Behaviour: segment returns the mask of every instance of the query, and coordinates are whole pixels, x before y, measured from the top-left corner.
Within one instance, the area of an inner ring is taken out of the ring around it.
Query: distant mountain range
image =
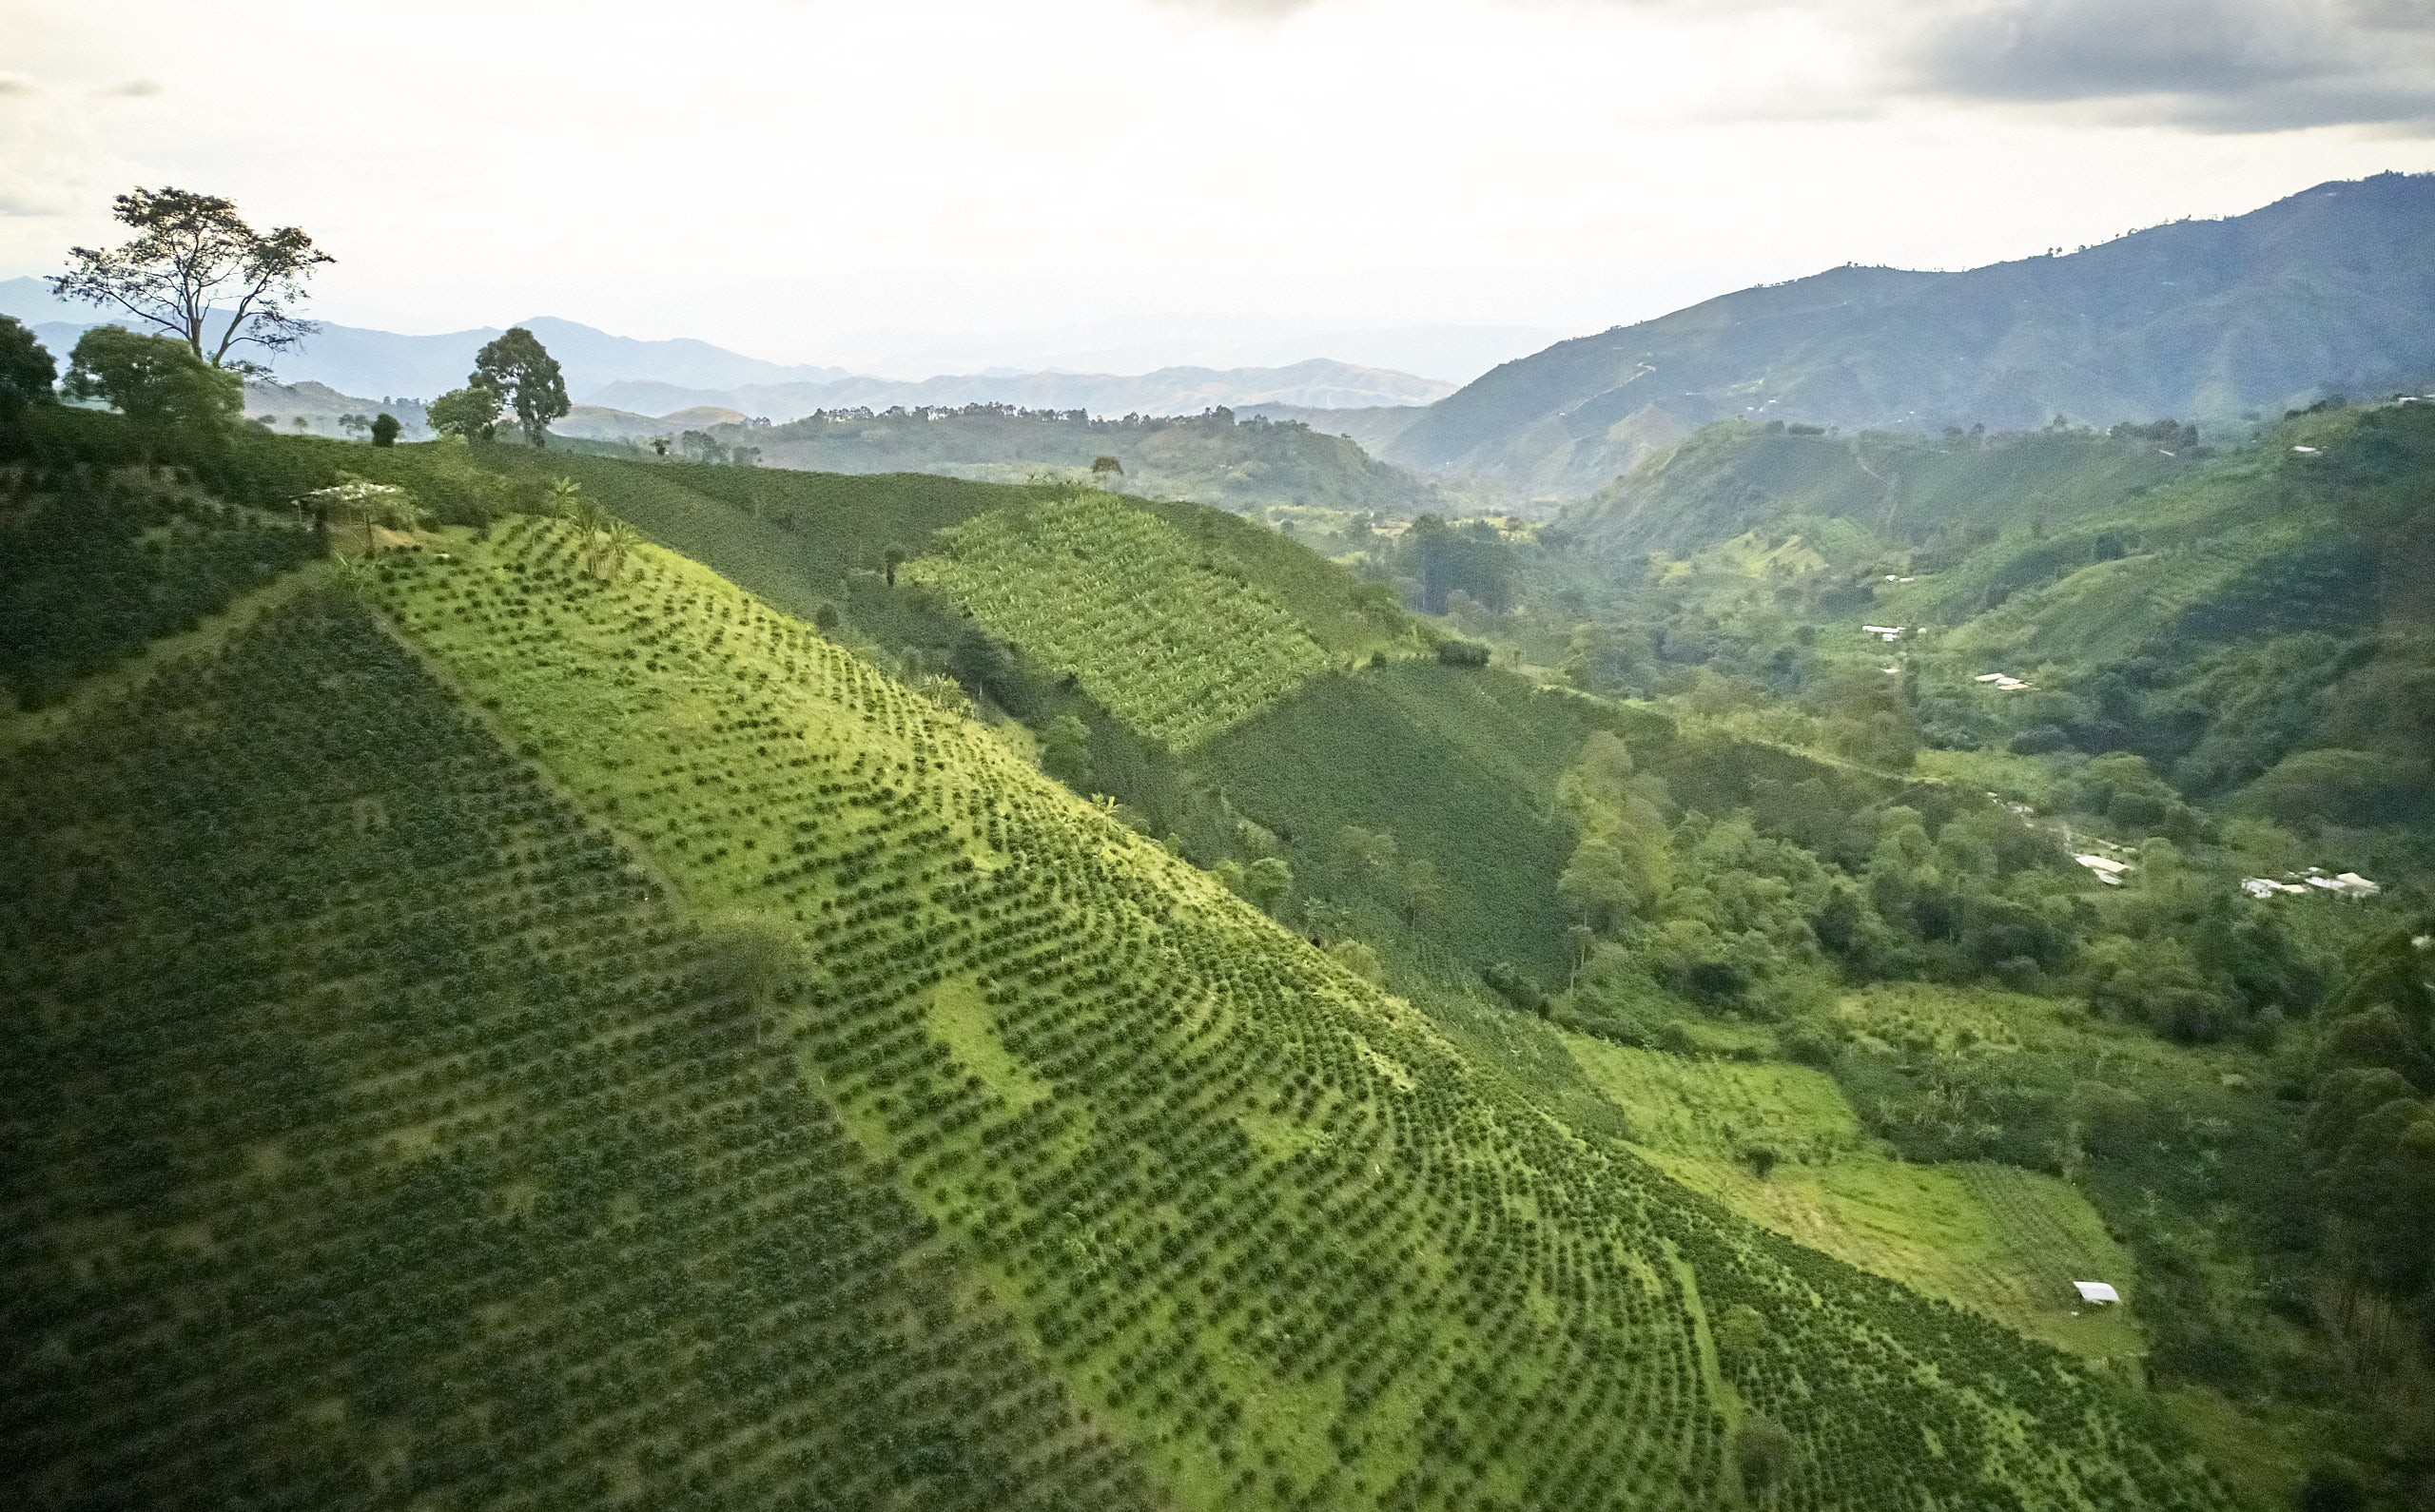
[[[1333,408],[1424,404],[1454,391],[1455,384],[1317,358],[1273,369],[1173,367],[1140,376],[1050,373],[987,373],[903,381],[857,376],[842,368],[773,363],[691,339],[640,340],[549,316],[523,320],[564,368],[570,395],[592,405],[647,415],[701,407],[726,408],[784,421],[823,409],[1003,402],[1042,409],[1086,409],[1097,415],[1174,415],[1264,402]],[[277,376],[283,384],[318,383],[341,394],[430,398],[462,384],[478,349],[502,332],[492,326],[431,336],[414,336],[324,322],[314,336],[276,360]],[[28,322],[61,359],[101,311],[56,300],[39,277],[0,281],[0,312]]]
[[[491,326],[419,337],[323,322],[316,334],[276,360],[277,378],[285,384],[319,383],[342,393],[429,398],[462,385],[480,347],[503,332]],[[850,376],[844,369],[774,363],[743,356],[695,339],[644,340],[612,335],[572,320],[540,316],[523,322],[562,364],[571,393],[580,396],[620,380],[649,379],[677,384],[714,385],[834,381]],[[62,361],[81,330],[105,320],[95,307],[58,302],[41,278],[0,281],[0,311],[31,324]]]
[[[1568,341],[1497,368],[1430,409],[1384,446],[1385,458],[1423,469],[1475,475],[1535,496],[1584,496],[1703,424],[1724,417],[1779,418],[1860,429],[2036,428],[2058,414],[2094,425],[2172,417],[2227,428],[2335,393],[2368,394],[2435,372],[2435,175],[2385,174],[2362,181],[2328,183],[2236,219],[2169,223],[2079,251],[1948,274],[1850,265],[1787,283],[1742,290],[1649,321]]]
[[[1316,358],[1283,367],[1221,369],[1174,366],[1137,376],[1049,373],[941,376],[910,383],[852,376],[831,381],[738,385],[723,389],[638,380],[613,382],[587,396],[589,403],[635,413],[661,414],[682,408],[721,407],[785,422],[822,410],[1008,403],[1040,410],[1085,410],[1098,417],[1195,415],[1213,408],[1272,404],[1334,409],[1426,404],[1455,391],[1455,384]]]

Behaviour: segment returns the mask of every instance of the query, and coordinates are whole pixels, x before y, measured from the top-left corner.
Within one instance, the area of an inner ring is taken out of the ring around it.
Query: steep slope
[[[1387,459],[1420,468],[1483,474],[1536,494],[1582,496],[1708,420],[1743,416],[1858,427],[2032,427],[2058,413],[2098,424],[2172,417],[2215,424],[2341,391],[2356,394],[2425,377],[2435,326],[2435,275],[2414,252],[2435,228],[2435,177],[2386,174],[2363,181],[2323,184],[2240,218],[2165,224],[2076,253],[1942,274],[1847,266],[1781,285],[1743,290],[1659,319],[1563,343],[1499,368],[1433,406],[1384,451]]]
[[[1267,707],[1333,664],[1329,650],[1269,592],[1221,569],[1182,533],[1109,497],[1083,494],[1022,512],[995,512],[946,531],[945,553],[907,564],[907,580],[936,587],[964,607],[986,630],[1049,667],[1070,667],[1090,691],[1135,729],[1175,748],[1188,748]]]
[[[2229,800],[2288,761],[2298,765],[2252,798],[2281,818],[2384,824],[2430,793],[2424,757],[2435,630],[2427,501],[2435,485],[2435,403],[2324,407],[2271,425],[2254,443],[2221,455],[2149,432],[2047,432],[1977,439],[1801,436],[1741,422],[1720,423],[1656,456],[1561,518],[1573,553],[1622,593],[1773,637],[1808,624],[1819,650],[1781,653],[1849,665],[1899,656],[1907,697],[1937,745],[2139,754],[2194,800]],[[1905,627],[1898,654],[1864,625]],[[2036,686],[2004,688],[1981,679],[2010,671]],[[1672,560],[1661,582],[1650,581],[1650,554]]]
[[[1810,547],[1841,566],[1856,552],[1922,545],[1948,535],[2127,507],[2124,500],[2192,471],[2203,459],[2183,455],[2179,438],[2160,444],[2147,436],[2110,436],[2080,431],[2038,432],[1956,442],[1896,435],[1845,437],[1797,434],[1743,420],[1710,425],[1652,456],[1558,516],[1561,531],[1621,570],[1651,551],[1685,558],[1755,530],[1776,534],[1805,527]]]
[[[605,587],[576,568],[581,544],[563,528],[536,527],[454,562],[396,563],[379,592],[405,626],[592,805],[615,810],[699,907],[750,909],[804,939],[807,955],[772,1022],[800,1048],[807,1076],[953,1244],[968,1281],[1008,1301],[1064,1377],[1130,1428],[1173,1493],[1194,1504],[1708,1504],[1742,1411],[1775,1415],[1806,1445],[1788,1489],[1801,1504],[1882,1504],[1898,1463],[1919,1506],[2005,1483],[2028,1504],[2133,1504],[2206,1494],[2125,1434],[2105,1393],[2053,1355],[1729,1220],[1654,1177],[1593,1122],[1566,1127],[1465,1058],[1412,1011],[1344,975],[1174,859],[1043,782],[972,727],[948,719],[697,569],[646,552]],[[1717,1353],[1704,1319],[1737,1302],[1766,1319],[1764,1337]],[[1920,1464],[1923,1426],[1941,1451]]]
[[[1135,1459],[1092,1429],[995,1308],[954,1285],[928,1221],[896,1193],[765,1028],[751,945],[685,923],[658,879],[506,749],[361,605],[326,590],[275,613],[219,656],[176,667],[98,717],[0,765],[0,831],[14,860],[0,883],[0,1213],[1,1500],[15,1507],[775,1505],[1138,1506],[1157,1502]]]

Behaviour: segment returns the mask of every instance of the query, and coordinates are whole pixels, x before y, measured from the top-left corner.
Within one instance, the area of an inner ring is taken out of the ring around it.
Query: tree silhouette
[[[112,217],[135,230],[135,237],[115,249],[71,248],[69,271],[48,280],[57,298],[116,309],[183,342],[200,362],[254,374],[268,371],[263,364],[228,358],[233,349],[250,344],[271,354],[291,347],[319,328],[290,312],[316,266],[336,261],[315,247],[308,234],[294,225],[259,233],[244,221],[228,199],[168,187],[156,192],[140,187],[115,198]],[[226,324],[206,353],[212,318],[224,300],[229,303]]]

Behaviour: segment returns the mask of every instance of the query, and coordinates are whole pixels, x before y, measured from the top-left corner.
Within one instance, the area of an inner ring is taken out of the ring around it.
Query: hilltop
[[[10,1489],[19,1502],[324,1505],[359,1491],[447,1503],[1019,1506],[1711,1506],[1746,1498],[1811,1507],[2219,1507],[2226,1494],[2118,1373],[1792,1242],[1661,1173],[1634,1134],[1695,1159],[1694,1133],[1645,1129],[1546,1025],[1444,987],[1391,996],[1128,820],[1049,779],[974,699],[1099,697],[1114,725],[1181,756],[1246,740],[1312,695],[1429,705],[1434,688],[1614,723],[1661,750],[1657,727],[1426,656],[1416,626],[1300,547],[1218,512],[1053,490],[538,456],[514,448],[396,447],[369,458],[433,512],[377,559],[323,562],[284,501],[367,454],[327,442],[247,435],[197,471],[220,496],[68,469],[18,475],[11,519],[82,521],[127,554],[47,557],[53,586],[178,580],[228,552],[144,551],[147,530],[277,543],[188,598],[209,621],[134,623],[7,734],[0,822],[14,855],[0,960],[17,1002],[7,1067]],[[1157,646],[1176,675],[1229,650],[1278,674],[1207,728],[1167,727],[1125,662]],[[768,596],[594,519],[539,516],[555,466],[666,539],[709,540]],[[1029,689],[1027,614],[1066,635]],[[89,461],[107,461],[106,417],[67,417]],[[958,693],[922,670],[930,635],[970,683]]]
[[[1744,416],[1859,429],[2031,428],[2058,414],[2097,426],[2174,417],[2208,428],[2240,425],[2332,394],[2377,395],[2425,377],[2435,338],[2435,276],[2415,251],[2435,229],[2435,177],[2393,174],[2318,186],[2241,217],[2159,225],[2097,246],[1949,274],[1852,266],[1724,296],[1658,319],[1568,341],[1498,368],[1436,404],[1383,451],[1387,459],[1420,468],[1479,474],[1533,495],[1583,496],[1708,421]]]

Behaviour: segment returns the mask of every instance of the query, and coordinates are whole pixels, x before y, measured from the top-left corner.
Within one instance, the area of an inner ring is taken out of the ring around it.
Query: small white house
[[[2075,1281],[2073,1285],[2083,1302],[2096,1306],[2118,1305],[2121,1300],[2115,1287],[2100,1281]]]
[[[2305,879],[2307,884],[2348,900],[2355,901],[2377,896],[2381,891],[2381,885],[2353,872],[2346,872],[2334,877],[2311,876]]]
[[[2133,869],[2129,864],[2093,854],[2079,854],[2073,857],[2076,863],[2089,869],[2100,882],[2112,886],[2122,886],[2123,874]]]

